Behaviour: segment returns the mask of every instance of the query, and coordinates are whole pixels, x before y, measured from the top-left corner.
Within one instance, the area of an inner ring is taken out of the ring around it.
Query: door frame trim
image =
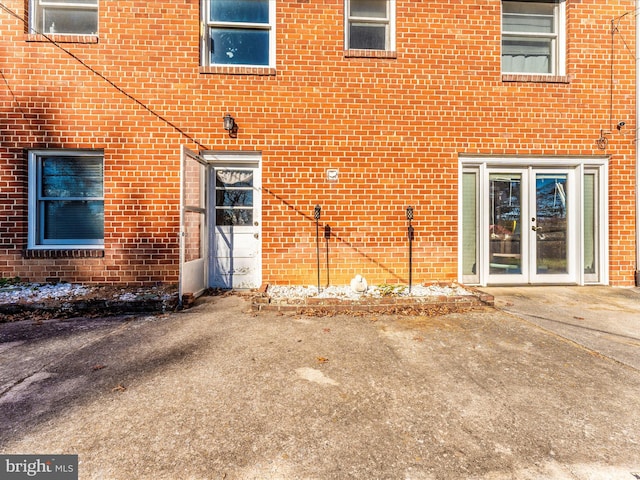
[[[259,182],[258,190],[262,192],[262,151],[227,151],[207,150],[200,153],[201,157],[207,162],[208,166],[206,175],[209,179],[214,168],[251,168],[257,171]],[[262,217],[262,208],[263,206],[262,195],[260,195],[259,214],[259,226],[260,250],[256,260],[257,278],[261,284],[263,276],[262,253],[263,242],[262,239],[263,226]],[[208,224],[207,238],[214,234],[215,224],[215,212],[211,211],[210,216],[211,219]],[[211,257],[216,248],[210,248],[206,264],[210,267],[207,280],[208,285],[211,287]],[[213,199],[214,195],[210,195],[207,205],[207,209],[212,209],[214,200]]]
[[[575,242],[579,242],[580,251],[576,258],[577,262],[576,280],[578,285],[592,284],[607,285],[609,281],[609,257],[608,253],[609,243],[609,188],[608,169],[610,156],[507,156],[458,154],[458,176],[459,180],[458,197],[458,272],[459,281],[486,287],[488,278],[488,268],[481,268],[486,262],[485,256],[488,251],[488,244],[478,230],[476,241],[478,260],[476,282],[469,282],[469,277],[463,276],[463,214],[463,202],[462,179],[465,172],[477,171],[478,185],[476,196],[476,208],[478,216],[488,208],[485,197],[486,187],[483,183],[488,177],[487,169],[503,168],[544,169],[562,168],[575,169],[576,182],[579,186],[576,201],[578,211],[574,221],[578,222]],[[584,240],[584,217],[583,184],[584,173],[589,170],[596,171],[598,176],[598,224],[597,249],[599,278],[595,281],[585,281],[583,252]]]

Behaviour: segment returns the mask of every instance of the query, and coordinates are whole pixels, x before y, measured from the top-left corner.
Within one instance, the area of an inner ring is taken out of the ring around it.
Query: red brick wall
[[[263,162],[263,281],[271,283],[316,284],[316,251],[313,206],[322,205],[321,227],[330,226],[330,283],[343,284],[359,272],[372,283],[408,281],[405,207],[415,207],[414,282],[457,278],[458,155],[610,155],[610,281],[616,285],[632,285],[635,267],[634,58],[633,15],[620,20],[611,59],[611,20],[634,8],[633,0],[567,0],[567,83],[505,82],[500,73],[500,0],[463,0],[450,4],[397,0],[397,53],[391,58],[364,58],[344,55],[342,0],[294,0],[277,2],[277,62],[275,75],[199,73],[199,6],[197,1],[136,1],[100,2],[99,34],[97,43],[63,43],[64,47],[210,150],[261,150]],[[177,281],[180,145],[201,148],[54,46],[30,36],[20,22],[0,10],[0,65],[5,78],[0,82],[0,276],[87,282],[165,283]],[[74,259],[24,258],[27,229],[27,150],[35,148],[101,148],[105,155],[105,257]],[[236,139],[222,129],[222,117],[228,111],[240,125]],[[612,131],[606,153],[595,144],[602,128]],[[4,4],[24,16],[26,0],[5,0]],[[339,182],[329,183],[325,178],[327,168],[340,170]],[[620,119],[628,122],[624,130],[612,128]]]

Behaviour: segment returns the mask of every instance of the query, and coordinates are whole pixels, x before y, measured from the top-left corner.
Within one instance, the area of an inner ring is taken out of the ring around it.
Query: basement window
[[[41,150],[29,152],[29,223],[28,248],[67,249],[95,248],[104,245],[104,193],[103,153],[99,151]]]

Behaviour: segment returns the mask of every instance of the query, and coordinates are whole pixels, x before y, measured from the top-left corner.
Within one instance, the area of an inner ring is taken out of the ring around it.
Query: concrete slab
[[[323,317],[251,311],[248,300],[235,296],[202,298],[193,309],[156,317],[28,322],[0,325],[0,373],[0,452],[25,454],[79,454],[79,479],[137,480],[156,479],[344,479],[631,480],[640,469],[640,373],[546,331],[514,315],[491,308],[433,317],[366,314]]]
[[[495,307],[518,316],[539,326],[605,356],[640,370],[640,288],[618,288],[599,286],[576,287],[572,286],[529,286],[525,287],[501,287],[481,288],[494,297]]]

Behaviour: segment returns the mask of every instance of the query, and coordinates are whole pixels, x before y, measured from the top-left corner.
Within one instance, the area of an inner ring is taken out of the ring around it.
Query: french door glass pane
[[[568,273],[567,248],[568,237],[567,232],[567,174],[536,174],[536,215],[534,227],[536,232],[536,270],[538,274],[563,274]]]
[[[269,0],[211,0],[210,13],[210,20],[214,22],[232,22],[255,23],[260,23],[269,24]]]
[[[596,175],[592,173],[585,173],[584,178],[584,219],[583,223],[584,241],[584,274],[596,274],[597,256],[597,238],[596,227],[597,223],[596,218],[597,213],[596,202]]]
[[[462,203],[463,207],[462,216],[463,216],[462,223],[463,234],[462,243],[462,273],[466,276],[477,275],[477,223],[478,219],[477,204],[477,173],[463,173],[463,198]]]
[[[490,258],[490,274],[522,274],[521,241],[521,215],[522,181],[521,174],[497,173],[490,175],[489,180],[490,221],[489,232]]]
[[[269,65],[269,30],[244,29],[226,28],[211,28],[211,63],[221,65],[252,65],[265,66]]]

